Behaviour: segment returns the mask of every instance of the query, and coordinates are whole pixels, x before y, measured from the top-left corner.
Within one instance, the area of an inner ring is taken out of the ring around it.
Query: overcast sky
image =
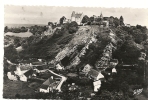
[[[58,7],[40,6],[5,6],[4,11],[5,12],[4,19],[4,23],[9,24],[46,24],[50,21],[52,22],[56,22],[63,16],[67,17],[65,18],[70,18],[72,11],[80,12],[81,13],[83,12],[84,15],[88,15],[89,17],[93,15],[95,15],[99,16],[102,11],[103,16],[109,17],[110,16],[118,17],[118,18],[122,15],[124,19],[124,23],[129,23],[127,24],[135,25],[139,24],[148,27],[148,8],[146,9],[138,8],[140,9],[122,8],[101,8],[81,7]]]

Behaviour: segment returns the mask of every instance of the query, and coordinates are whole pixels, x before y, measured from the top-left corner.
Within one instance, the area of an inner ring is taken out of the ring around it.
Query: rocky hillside
[[[61,63],[69,68],[73,66],[82,65],[88,63],[91,65],[96,66],[98,60],[100,62],[101,57],[105,54],[104,50],[106,46],[110,43],[113,45],[113,52],[111,51],[112,55],[110,55],[114,58],[119,60],[119,62],[130,63],[136,63],[139,56],[140,52],[146,50],[147,46],[148,46],[147,41],[147,31],[145,31],[145,28],[141,28],[138,26],[130,28],[124,26],[116,28],[100,28],[100,27],[96,25],[80,26],[79,27],[74,23],[70,24],[68,23],[63,25],[62,25],[61,29],[56,29],[53,35],[46,36],[40,35],[34,35],[27,38],[11,37],[5,36],[5,49],[6,49],[5,53],[10,51],[9,50],[10,45],[11,43],[14,47],[14,52],[17,47],[21,46],[24,50],[18,53],[16,53],[19,57],[20,58],[39,57],[44,58],[50,62],[48,63],[56,63],[61,62]],[[10,61],[13,57],[8,57]]]

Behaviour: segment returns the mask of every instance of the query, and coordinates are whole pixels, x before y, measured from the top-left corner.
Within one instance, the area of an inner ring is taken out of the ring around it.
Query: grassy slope
[[[12,81],[7,78],[7,76],[4,76],[3,91],[3,98],[12,98],[10,99],[15,98],[15,96],[17,93],[22,95],[23,93],[23,95],[28,94],[34,93],[34,89],[33,91],[32,89],[28,87],[28,83],[23,82],[19,81]]]

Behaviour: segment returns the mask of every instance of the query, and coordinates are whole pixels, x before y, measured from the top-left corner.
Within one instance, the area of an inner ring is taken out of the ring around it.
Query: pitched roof
[[[73,11],[71,17],[80,18],[82,15],[82,13],[75,13],[75,11]]]
[[[82,15],[82,13],[77,13],[76,15],[75,13],[75,18],[80,18]]]
[[[91,69],[88,73],[91,77],[96,78],[98,76],[99,72],[97,70]]]
[[[31,69],[24,73],[25,76],[28,77],[28,76],[33,74],[33,70]]]
[[[52,78],[48,78],[40,87],[40,88],[45,89],[46,89],[50,86],[49,85],[55,82]]]
[[[43,84],[45,85],[49,85],[48,86],[54,82],[55,82],[52,78],[48,78]]]

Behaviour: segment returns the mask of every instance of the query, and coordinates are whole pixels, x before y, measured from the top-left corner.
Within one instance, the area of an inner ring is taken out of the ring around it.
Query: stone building
[[[84,13],[75,13],[75,11],[73,11],[71,15],[71,21],[73,21],[77,22],[78,25],[80,25],[84,15],[82,14]]]

